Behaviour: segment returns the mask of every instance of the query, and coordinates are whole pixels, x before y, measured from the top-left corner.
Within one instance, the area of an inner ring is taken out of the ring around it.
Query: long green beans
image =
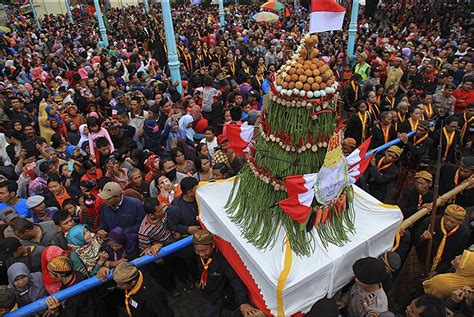
[[[268,113],[266,121],[272,135],[285,135],[285,142],[292,142],[295,149],[280,146],[276,140],[267,140],[258,133],[254,157],[255,164],[261,171],[269,172],[271,177],[283,180],[286,176],[306,174],[318,172],[323,164],[327,149],[324,145],[335,131],[337,126],[337,120],[335,111],[321,113],[317,115],[317,119],[313,119],[311,115],[315,112],[315,107],[289,107],[268,97],[266,106]],[[238,189],[234,186],[226,207],[232,221],[240,226],[244,237],[258,248],[264,248],[273,247],[278,231],[283,227],[286,232],[294,252],[299,255],[310,255],[314,250],[315,246],[313,234],[314,230],[307,231],[298,223],[292,219],[279,208],[277,202],[287,198],[286,192],[275,190],[274,186],[257,178],[247,164],[240,173]],[[347,193],[348,206],[344,212],[338,212],[331,207],[331,220],[319,226],[317,231],[325,246],[329,243],[340,244],[347,240],[347,234],[353,230],[353,214],[350,194]],[[333,110],[338,95],[334,95],[334,100],[329,101],[329,109]],[[317,151],[313,153],[312,145],[317,145]],[[312,205],[317,205],[315,200]]]

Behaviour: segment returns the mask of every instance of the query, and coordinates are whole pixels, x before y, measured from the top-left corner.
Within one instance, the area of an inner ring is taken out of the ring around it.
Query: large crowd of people
[[[230,311],[253,317],[262,314],[248,297],[246,287],[215,245],[212,234],[200,227],[195,191],[199,182],[224,179],[237,175],[247,161],[228,148],[227,125],[245,122],[255,126],[275,72],[294,53],[310,19],[304,7],[295,13],[290,3],[275,24],[256,23],[250,17],[260,10],[258,4],[226,6],[226,26],[219,26],[217,6],[174,5],[172,10],[182,82],[172,82],[167,62],[167,49],[159,6],[151,3],[150,15],[141,7],[109,8],[104,12],[109,45],[102,42],[93,10],[78,5],[73,11],[74,25],[63,15],[41,17],[42,30],[37,28],[32,17],[10,9],[8,31],[0,33],[0,228],[0,316],[48,295],[46,316],[172,316],[175,310],[168,302],[170,298],[185,298],[188,292],[200,291],[202,302],[198,316],[217,316]],[[435,191],[442,196],[466,180],[470,187],[439,204],[434,228],[430,228],[431,217],[426,216],[401,233],[399,246],[377,258],[361,258],[352,266],[356,279],[333,298],[317,302],[307,316],[473,316],[474,300],[473,208],[474,204],[474,109],[472,32],[467,3],[419,3],[402,8],[400,3],[386,0],[374,10],[360,11],[354,58],[346,54],[347,31],[320,34],[320,59],[331,66],[340,84],[340,117],[346,123],[343,149],[346,156],[370,137],[372,149],[398,138],[402,141],[374,157],[357,184],[385,204],[397,204],[406,219],[422,208],[432,209]],[[411,257],[423,267],[429,254],[426,247],[431,244],[430,269],[419,278],[419,291],[406,303],[395,296],[402,269],[411,264]],[[139,269],[129,262],[143,254],[156,255],[160,248],[192,234],[194,245]],[[113,281],[61,302],[53,295],[94,275],[104,281],[112,269]]]

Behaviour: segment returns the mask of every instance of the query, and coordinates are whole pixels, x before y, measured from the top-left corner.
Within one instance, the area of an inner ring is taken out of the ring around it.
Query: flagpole
[[[347,51],[349,56],[348,57],[348,58],[352,58],[354,54],[356,36],[357,34],[357,24],[358,20],[359,4],[359,0],[353,0],[352,5],[351,14],[351,18],[349,26],[348,34],[349,34]]]

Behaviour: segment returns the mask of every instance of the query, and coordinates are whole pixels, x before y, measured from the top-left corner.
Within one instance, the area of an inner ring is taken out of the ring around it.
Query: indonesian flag
[[[355,183],[359,179],[360,175],[364,173],[368,166],[373,156],[373,153],[366,157],[367,152],[371,141],[371,137],[364,142],[355,150],[351,154],[346,157],[348,164],[349,168],[348,173],[349,171],[349,184],[351,185]]]
[[[249,144],[253,137],[254,131],[254,126],[245,123],[243,124],[232,124],[226,125],[226,132],[228,139],[229,144],[228,147],[232,149],[237,155],[244,155],[244,153],[248,151],[247,149]]]
[[[312,0],[311,4],[310,25],[309,32],[312,33],[322,32],[334,30],[340,30],[342,29],[345,12],[345,8],[340,5],[334,0]]]
[[[317,173],[285,177],[285,183],[289,197],[286,199],[279,202],[278,204],[282,210],[294,220],[302,224],[306,223],[311,211],[311,206],[314,196],[314,192],[313,188],[317,179]]]

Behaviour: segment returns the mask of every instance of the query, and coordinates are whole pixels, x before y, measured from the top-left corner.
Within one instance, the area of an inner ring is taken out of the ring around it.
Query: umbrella
[[[280,11],[284,9],[284,4],[280,2],[276,1],[268,1],[261,5],[262,10],[263,9],[275,11]]]
[[[11,31],[11,29],[5,26],[0,26],[0,34],[4,34],[12,32]]]
[[[270,12],[263,11],[256,14],[252,17],[255,21],[260,22],[267,22],[271,23],[276,22],[279,18],[279,16],[275,14]]]

